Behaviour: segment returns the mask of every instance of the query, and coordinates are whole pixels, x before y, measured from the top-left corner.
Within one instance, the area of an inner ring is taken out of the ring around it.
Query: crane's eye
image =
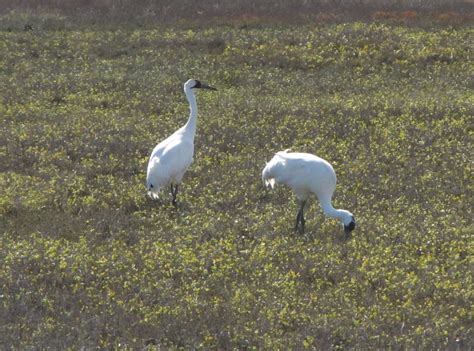
[[[201,86],[201,82],[197,80],[196,81],[196,82],[194,86],[192,87],[195,88],[200,88]]]

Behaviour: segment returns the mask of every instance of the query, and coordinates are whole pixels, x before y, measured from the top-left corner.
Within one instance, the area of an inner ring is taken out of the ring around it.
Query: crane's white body
[[[156,146],[153,150],[150,157],[147,170],[147,187],[149,196],[154,199],[158,198],[158,194],[161,189],[169,185],[179,185],[186,171],[193,162],[194,148],[194,139],[196,131],[197,115],[197,105],[195,96],[192,89],[199,86],[195,86],[197,81],[190,79],[184,85],[184,91],[190,105],[190,114],[186,124]],[[210,88],[204,85],[202,87]]]
[[[313,194],[317,197],[324,212],[328,216],[339,219],[345,226],[349,226],[353,222],[355,223],[353,215],[348,211],[334,208],[331,203],[332,196],[335,190],[337,180],[335,172],[330,163],[319,157],[311,154],[282,151],[276,153],[272,159],[266,165],[262,172],[262,179],[266,186],[273,188],[276,183],[284,184],[288,186],[294,191],[299,202],[304,204],[309,197]]]
[[[169,185],[175,185],[180,184],[183,177],[186,171],[193,162],[194,148],[194,136],[183,127],[161,142],[154,148],[149,161],[147,171],[147,186],[150,196],[154,199],[158,198],[158,194],[161,189]]]

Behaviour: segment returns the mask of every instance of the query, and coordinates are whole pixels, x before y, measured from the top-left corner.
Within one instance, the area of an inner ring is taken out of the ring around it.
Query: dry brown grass
[[[74,0],[70,1],[48,0],[5,0],[0,3],[0,13],[15,10],[42,11],[60,16],[65,20],[64,27],[76,27],[134,25],[141,27],[149,25],[157,25],[179,21],[201,24],[255,22],[299,23],[312,21],[328,23],[351,21],[389,20],[411,22],[434,21],[445,24],[461,24],[473,21],[473,1],[448,1],[434,0],[426,1],[408,0],[404,1],[396,0],[318,0],[302,1],[240,0],[236,1],[226,0],[218,2],[207,0],[191,2],[184,0],[171,1],[167,0],[152,1],[148,0]]]

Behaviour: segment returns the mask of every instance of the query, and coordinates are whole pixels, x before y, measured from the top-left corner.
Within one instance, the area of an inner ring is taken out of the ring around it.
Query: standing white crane
[[[330,163],[320,157],[306,153],[287,152],[290,150],[286,150],[277,153],[266,165],[262,172],[262,179],[266,186],[273,188],[277,182],[288,186],[295,192],[300,208],[296,218],[295,232],[300,228],[300,233],[304,233],[305,220],[304,217],[304,207],[310,195],[314,194],[318,199],[325,215],[338,219],[343,223],[346,236],[355,228],[355,219],[352,213],[346,210],[336,209],[332,206],[331,200],[336,186],[336,175],[334,170]]]
[[[176,197],[178,192],[178,188],[184,174],[193,161],[194,147],[194,137],[196,132],[197,114],[197,104],[193,89],[201,89],[218,90],[197,80],[191,79],[184,83],[184,91],[190,106],[190,114],[187,123],[167,138],[156,145],[152,152],[148,163],[146,184],[148,191],[148,195],[153,199],[157,199],[159,191],[164,187],[171,186],[172,203],[176,208],[177,204]]]

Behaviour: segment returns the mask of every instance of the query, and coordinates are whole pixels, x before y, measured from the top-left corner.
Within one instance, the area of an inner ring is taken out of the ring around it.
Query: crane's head
[[[352,214],[348,212],[347,216],[343,219],[344,229],[346,236],[349,236],[352,231],[354,230],[356,225],[355,218]]]
[[[199,89],[218,90],[206,84],[199,81],[199,80],[190,79],[184,84],[184,88],[185,90],[190,89]]]

